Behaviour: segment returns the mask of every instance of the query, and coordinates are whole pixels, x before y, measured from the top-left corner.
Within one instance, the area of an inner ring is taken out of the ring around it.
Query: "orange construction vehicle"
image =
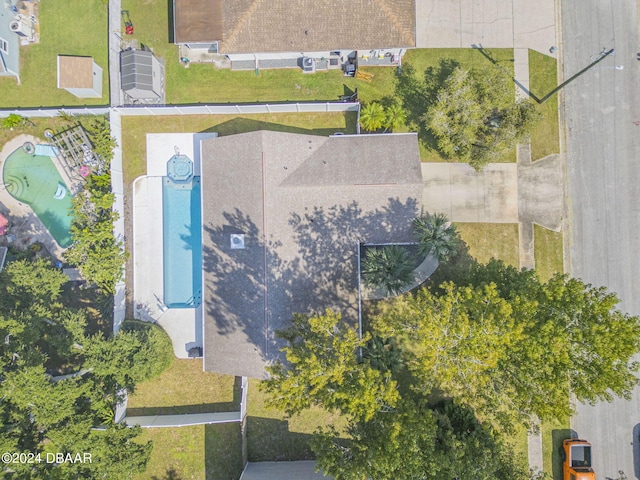
[[[568,439],[563,442],[562,452],[563,456],[563,480],[596,480],[595,473],[592,467],[591,444],[584,440],[578,439]]]

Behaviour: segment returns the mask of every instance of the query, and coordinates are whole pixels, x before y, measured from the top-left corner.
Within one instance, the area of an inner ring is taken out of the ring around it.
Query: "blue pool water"
[[[164,304],[170,308],[194,308],[202,304],[202,255],[200,177],[192,177],[191,181],[187,183],[177,184],[167,177],[163,177],[163,249],[164,271]]]

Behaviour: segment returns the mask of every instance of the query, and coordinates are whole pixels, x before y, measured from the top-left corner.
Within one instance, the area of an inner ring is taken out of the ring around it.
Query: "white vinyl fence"
[[[175,105],[171,106],[151,105],[120,106],[111,108],[107,107],[79,107],[20,109],[0,110],[0,118],[4,118],[12,114],[17,114],[27,118],[40,117],[54,117],[59,116],[61,112],[71,115],[101,115],[116,112],[124,116],[165,115],[215,115],[287,113],[318,112],[358,112],[360,103],[354,102],[318,102],[316,103],[290,103],[258,104],[231,104],[209,105]]]

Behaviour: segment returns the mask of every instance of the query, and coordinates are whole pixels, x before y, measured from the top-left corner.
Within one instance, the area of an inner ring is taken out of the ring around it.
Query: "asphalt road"
[[[621,311],[640,315],[640,63],[635,56],[640,50],[637,0],[561,0],[562,26],[562,53],[565,80],[588,64],[604,48],[615,48],[615,56],[608,57],[564,89],[565,103],[567,170],[567,210],[569,273],[595,285],[604,285],[619,295]],[[636,389],[631,401],[618,400],[593,406],[579,405],[577,415],[572,421],[572,427],[579,436],[592,442],[595,469],[598,479],[617,478],[621,470],[631,479],[640,479],[640,448],[637,443],[640,426],[640,389]],[[624,69],[615,69],[620,64]]]

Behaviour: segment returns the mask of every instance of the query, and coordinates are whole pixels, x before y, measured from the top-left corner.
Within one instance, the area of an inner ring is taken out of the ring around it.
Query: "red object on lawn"
[[[4,235],[6,232],[6,228],[8,225],[8,221],[4,215],[0,214],[0,235]]]
[[[128,35],[132,35],[134,32],[134,28],[130,18],[129,11],[127,10],[121,10],[121,14],[123,18],[125,26],[125,33]]]

